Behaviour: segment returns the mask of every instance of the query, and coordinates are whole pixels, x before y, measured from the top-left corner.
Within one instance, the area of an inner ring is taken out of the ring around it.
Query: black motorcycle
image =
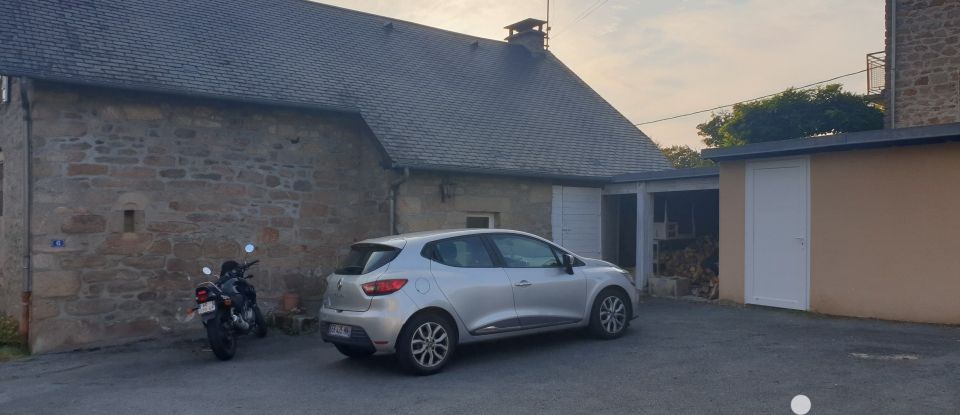
[[[267,332],[266,321],[256,301],[255,287],[247,281],[254,277],[245,273],[260,260],[255,260],[248,263],[244,258],[241,263],[232,260],[222,263],[217,282],[207,281],[199,285],[195,290],[197,306],[196,310],[206,328],[208,340],[214,354],[221,360],[229,360],[235,356],[237,336],[253,333],[258,338],[266,337]],[[253,244],[247,244],[244,249],[249,254],[255,250]],[[213,270],[204,266],[203,273],[210,276]]]

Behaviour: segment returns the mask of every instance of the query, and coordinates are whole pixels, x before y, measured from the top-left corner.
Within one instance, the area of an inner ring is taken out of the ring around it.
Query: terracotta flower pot
[[[300,308],[300,295],[295,293],[287,293],[283,295],[282,302],[282,311],[288,312]]]

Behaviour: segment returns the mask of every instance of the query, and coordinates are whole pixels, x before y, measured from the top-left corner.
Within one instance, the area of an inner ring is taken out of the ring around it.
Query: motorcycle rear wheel
[[[236,352],[236,339],[234,334],[228,328],[224,327],[224,323],[219,319],[215,319],[208,322],[206,327],[208,340],[212,350],[218,359],[225,361],[232,359]]]
[[[267,324],[265,319],[259,307],[255,305],[253,308],[255,315],[255,328],[254,333],[257,338],[262,338],[266,337],[267,333]]]

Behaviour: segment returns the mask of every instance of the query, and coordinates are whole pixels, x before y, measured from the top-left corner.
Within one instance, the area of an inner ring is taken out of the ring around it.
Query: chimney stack
[[[525,47],[532,52],[539,53],[544,52],[544,45],[546,34],[543,29],[546,21],[530,18],[521,21],[504,27],[509,30],[509,35],[505,40],[510,44],[517,44]]]

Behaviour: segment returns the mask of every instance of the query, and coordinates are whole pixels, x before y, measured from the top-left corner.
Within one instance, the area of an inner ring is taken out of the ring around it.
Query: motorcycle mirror
[[[205,275],[210,275],[212,274],[212,270],[208,267],[204,267],[203,266],[202,271]]]
[[[249,244],[245,245],[244,249],[246,253],[250,253],[254,252],[255,248],[254,244],[248,243]]]

